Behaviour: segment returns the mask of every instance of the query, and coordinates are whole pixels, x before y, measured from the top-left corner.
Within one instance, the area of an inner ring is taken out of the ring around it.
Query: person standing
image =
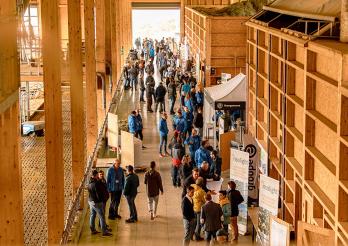
[[[238,205],[242,203],[244,200],[244,199],[241,194],[237,189],[236,191],[236,184],[234,181],[230,181],[229,180],[228,185],[230,189],[229,194],[228,193],[231,206],[231,227],[232,235],[231,242],[237,242],[238,240],[238,226],[237,221],[239,213]]]
[[[148,199],[148,206],[150,214],[151,219],[152,221],[155,217],[156,219],[157,211],[157,207],[159,199],[159,197],[160,191],[163,196],[163,188],[161,176],[159,172],[155,170],[156,164],[154,161],[151,161],[150,166],[151,169],[145,173],[145,177],[144,182],[146,186],[147,193]]]
[[[133,64],[129,70],[130,83],[130,87],[132,88],[134,87],[136,89],[137,84],[138,70],[135,64]]]
[[[136,116],[136,111],[132,111],[130,115],[128,117],[128,124],[129,132],[133,134],[136,138],[137,137],[139,128],[138,120]]]
[[[166,112],[163,112],[162,115],[161,119],[159,123],[159,130],[160,140],[159,153],[160,157],[164,157],[164,156],[169,154],[167,151],[167,146],[168,132],[169,132],[167,124],[167,116]],[[164,147],[164,154],[162,154],[162,147]]]
[[[90,207],[90,228],[92,235],[99,233],[96,229],[95,226],[95,222],[97,213],[100,221],[103,236],[111,236],[110,230],[107,229],[103,207],[103,189],[102,184],[98,179],[98,173],[97,169],[92,171],[92,176],[89,182],[88,186],[88,190],[89,194],[88,203]]]
[[[219,193],[219,203],[222,209],[223,213],[224,220],[223,223],[223,227],[227,235],[228,235],[228,226],[230,223],[231,211],[231,207],[230,202],[227,196],[227,192],[224,190],[220,190]]]
[[[137,125],[137,132],[135,136],[141,140],[142,142],[142,149],[143,149],[147,148],[143,145],[143,122],[142,117],[140,113],[140,109],[138,109],[134,112],[136,112],[135,117],[136,115]]]
[[[173,125],[174,131],[175,129],[178,133],[179,131],[180,136],[183,136],[186,124],[184,117],[183,118],[182,113],[180,109],[179,108],[175,117],[173,117]]]
[[[124,192],[123,193],[126,198],[129,207],[130,215],[129,219],[126,220],[126,223],[134,223],[139,220],[138,219],[136,207],[135,203],[135,199],[137,195],[137,189],[139,186],[139,180],[138,176],[134,173],[134,169],[133,166],[129,165],[128,167],[127,165],[127,172],[128,174],[125,180]]]
[[[179,171],[181,180],[184,182],[192,173],[193,167],[192,159],[191,161],[190,155],[186,154],[185,155],[182,159],[182,163]]]
[[[193,237],[194,229],[196,224],[194,211],[193,207],[194,207],[193,201],[194,189],[192,186],[188,186],[190,187],[187,187],[186,194],[183,199],[181,205],[183,217],[184,231],[184,237],[183,244],[184,246],[188,246]]]
[[[176,91],[176,86],[175,82],[173,78],[169,78],[170,81],[168,85],[168,97],[170,104],[170,114],[173,115],[175,114],[174,109],[174,107],[176,99],[177,94]]]
[[[197,111],[194,116],[193,123],[194,128],[196,128],[199,133],[199,134],[202,139],[203,135],[203,119],[202,108],[200,107],[198,107]]]
[[[159,110],[160,114],[162,111],[165,111],[165,96],[167,92],[167,91],[162,82],[161,81],[155,91],[156,104],[155,108],[155,112],[157,112],[158,106],[158,105],[160,106]]]
[[[222,228],[221,218],[223,215],[222,209],[220,205],[212,201],[212,197],[210,193],[207,193],[205,198],[207,203],[202,206],[201,217],[201,223],[204,224],[205,235],[206,245],[210,245],[210,242],[212,238],[216,239],[216,234],[218,230]]]
[[[192,185],[195,189],[193,198],[194,204],[194,210],[196,218],[195,237],[196,241],[200,241],[204,239],[201,238],[201,223],[200,219],[201,215],[201,209],[205,202],[205,199],[206,193],[202,188],[204,184],[202,183],[204,182],[202,177],[198,177],[195,184],[192,184]]]
[[[143,69],[142,69],[139,75],[140,92],[140,102],[145,102],[144,98],[145,90],[146,90],[145,87],[144,77],[144,73]]]
[[[146,92],[147,108],[148,112],[153,112],[152,107],[153,99],[152,99],[154,95],[155,91],[154,86],[155,88],[155,81],[152,75],[153,74],[149,74],[147,78],[146,79]]]
[[[197,130],[196,129],[192,129],[192,135],[187,137],[186,141],[185,139],[185,145],[186,143],[189,147],[190,157],[191,155],[191,160],[194,160],[195,156],[195,152],[200,148],[201,141],[201,137],[197,134]],[[196,166],[195,162],[194,165],[195,166]]]
[[[210,175],[213,176],[221,177],[221,170],[222,162],[222,158],[218,156],[218,152],[215,150],[214,149],[211,153],[212,165],[210,167]]]
[[[121,164],[119,159],[116,159],[113,165],[108,169],[107,176],[107,187],[109,194],[110,192],[111,200],[109,210],[109,214],[108,218],[112,220],[118,219],[122,219],[118,212],[118,210],[121,198],[124,185],[125,182],[124,173],[121,167],[120,166]]]
[[[202,91],[202,89],[203,88],[199,87],[195,95],[196,99],[197,107],[199,107],[203,108],[204,100],[204,95]]]
[[[181,164],[181,161],[183,157],[185,154],[185,147],[183,146],[181,137],[180,136],[177,138],[177,142],[174,145],[172,151],[172,178],[173,186],[176,187],[180,187],[181,185],[180,175],[179,172]]]
[[[209,164],[209,168],[212,164],[212,158],[211,160],[209,149],[208,151],[209,145],[209,141],[207,140],[203,140],[201,144],[201,146],[195,153],[195,162],[198,168],[200,168],[203,162],[203,161],[207,161]]]

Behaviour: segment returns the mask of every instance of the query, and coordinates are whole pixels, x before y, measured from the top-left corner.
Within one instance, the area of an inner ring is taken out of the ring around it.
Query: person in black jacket
[[[129,207],[130,213],[130,218],[125,221],[128,223],[133,223],[137,221],[138,221],[137,212],[135,204],[135,199],[137,195],[137,189],[139,186],[139,180],[138,176],[134,173],[134,169],[133,166],[129,165],[128,167],[127,165],[127,170],[128,174],[125,181],[124,194],[126,198]]]
[[[165,110],[165,96],[167,92],[166,88],[165,87],[161,81],[155,91],[155,97],[156,99],[155,112],[157,112],[158,106],[160,103],[160,108],[159,110],[161,114],[163,110],[164,112]]]
[[[151,74],[147,76],[146,81],[146,92],[147,108],[148,112],[153,112],[152,107],[153,99],[155,91],[154,86],[155,88],[155,81],[152,75],[153,74]]]
[[[107,201],[109,198],[109,192],[108,192],[106,180],[104,176],[104,172],[103,170],[99,170],[98,175],[98,179],[101,184],[102,190],[103,209],[104,217],[105,215],[105,209]],[[108,226],[106,223],[106,227],[108,228]],[[100,222],[99,225],[101,226]]]
[[[194,116],[193,123],[194,128],[198,128],[197,129],[199,133],[200,137],[203,137],[203,119],[202,108],[200,107],[198,107],[198,109]]]
[[[222,162],[222,158],[218,156],[218,152],[215,150],[214,150],[211,152],[212,164],[210,167],[210,175],[216,175],[217,177],[221,177],[221,170]]]
[[[195,219],[195,215],[193,207],[193,200],[192,198],[194,194],[194,188],[190,185],[187,189],[187,193],[183,198],[181,207],[182,207],[183,218],[184,230],[184,236],[183,245],[186,246],[190,244],[190,240],[192,240],[196,223]]]
[[[232,237],[232,241],[238,241],[238,228],[237,219],[239,214],[238,205],[244,201],[244,200],[241,194],[237,189],[236,191],[236,183],[233,181],[229,181],[228,183],[229,189],[230,187],[229,196],[231,207],[231,221]]]
[[[104,211],[103,206],[103,201],[104,197],[103,190],[103,186],[102,182],[98,179],[98,171],[93,169],[92,176],[88,185],[88,189],[89,195],[88,201],[90,208],[90,225],[91,233],[94,234],[100,233],[95,229],[95,220],[97,213],[100,220],[101,227],[103,234],[103,236],[111,236],[110,230],[108,230],[106,224]]]
[[[174,109],[174,107],[176,99],[177,94],[176,90],[176,86],[175,82],[173,78],[168,79],[170,80],[170,81],[167,87],[168,87],[168,97],[170,104],[170,114],[173,115],[175,114]]]

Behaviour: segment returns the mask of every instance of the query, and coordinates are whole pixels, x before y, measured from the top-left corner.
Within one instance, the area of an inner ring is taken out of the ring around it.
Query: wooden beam
[[[117,5],[116,1],[111,1],[110,9],[111,27],[111,55],[112,75],[112,83],[114,88],[116,87],[119,76],[118,67],[119,67],[118,58],[119,53],[117,41],[119,37],[117,31],[117,21],[116,14],[117,8],[116,10]]]
[[[47,195],[47,214],[48,236],[48,244],[59,244],[64,227],[64,173],[63,150],[62,104],[61,81],[61,67],[60,63],[61,55],[61,47],[59,31],[59,10],[58,6],[59,0],[41,0],[42,38],[43,73],[44,73],[45,125],[46,169]]]
[[[96,3],[96,54],[97,68],[97,72],[105,73],[105,1],[107,0],[97,0]]]
[[[20,158],[19,160],[19,117],[18,100],[19,78],[19,63],[17,53],[17,31],[16,2],[11,0],[1,1],[0,14],[0,32],[4,34],[0,38],[0,106],[4,106],[0,111],[0,172],[6,174],[1,178],[0,185],[0,219],[0,245],[24,245],[23,208],[22,181]]]
[[[81,4],[79,0],[68,0],[68,20],[69,42],[69,57],[70,79],[71,122],[72,148],[72,167],[73,189],[73,195],[75,196],[84,174],[84,169],[86,157],[85,156],[86,152],[85,145],[85,123],[83,83],[82,56],[81,45],[82,41],[81,34]]]
[[[91,154],[98,135],[97,106],[97,97],[96,74],[95,46],[95,44],[94,7],[94,0],[84,0],[84,15],[85,37],[85,49],[86,85],[86,98],[89,100],[86,100],[86,107],[87,129],[87,151],[88,155]]]

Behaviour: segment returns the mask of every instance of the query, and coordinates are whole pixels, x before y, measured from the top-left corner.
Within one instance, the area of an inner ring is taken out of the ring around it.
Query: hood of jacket
[[[227,204],[229,204],[229,200],[228,197],[226,197],[224,198],[219,200],[219,203],[221,207]]]

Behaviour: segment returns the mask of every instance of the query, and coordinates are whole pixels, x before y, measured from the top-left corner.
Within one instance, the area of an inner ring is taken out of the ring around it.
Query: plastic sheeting
[[[341,0],[290,0],[292,1],[286,0],[277,0],[267,6],[264,6],[263,9],[283,14],[284,14],[314,19],[333,21],[335,20],[335,18],[340,16],[341,6]]]

